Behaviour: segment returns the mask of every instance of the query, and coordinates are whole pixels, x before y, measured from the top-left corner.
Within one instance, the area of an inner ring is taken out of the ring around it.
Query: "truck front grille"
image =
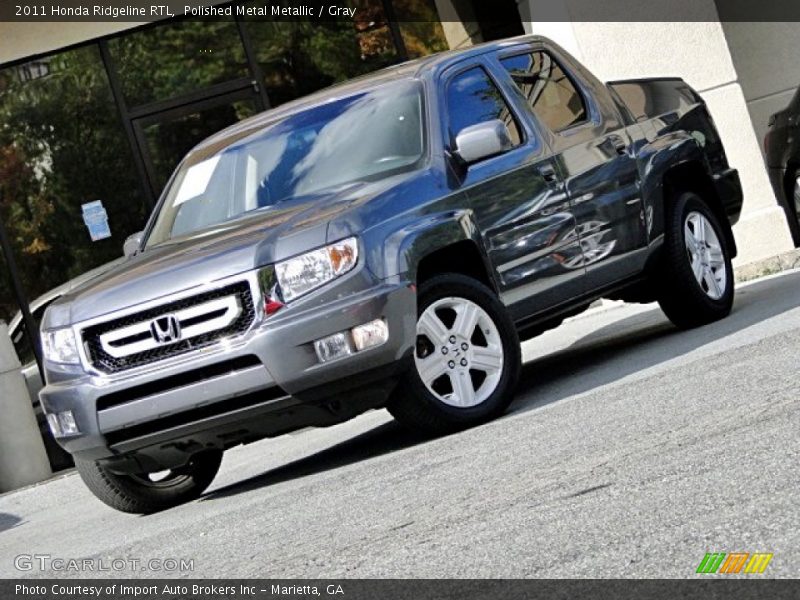
[[[214,344],[224,338],[244,333],[254,321],[255,312],[249,284],[245,281],[223,287],[89,327],[81,333],[89,359],[93,367],[105,373],[114,373],[149,364]]]

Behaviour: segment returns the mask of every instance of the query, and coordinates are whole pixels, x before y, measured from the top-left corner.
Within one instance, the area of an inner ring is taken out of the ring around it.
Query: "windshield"
[[[407,81],[370,90],[305,110],[274,123],[212,155],[189,156],[176,175],[158,215],[147,243],[150,246],[197,232],[261,209],[356,182],[372,181],[415,168],[423,157],[422,92],[419,83]]]

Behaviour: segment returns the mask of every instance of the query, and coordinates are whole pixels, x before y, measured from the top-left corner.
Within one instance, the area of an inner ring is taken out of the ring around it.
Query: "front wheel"
[[[222,451],[208,451],[193,456],[187,464],[180,468],[157,473],[127,474],[116,474],[95,461],[75,460],[76,469],[89,490],[100,500],[115,509],[126,513],[147,514],[167,509],[192,500],[200,496],[211,483],[219,470],[222,458]]]
[[[734,275],[729,251],[721,224],[702,198],[693,192],[684,192],[676,198],[667,220],[665,235],[665,262],[660,281],[659,303],[667,316],[676,326],[683,328],[695,327],[721,319],[731,312],[734,294]]]
[[[388,404],[388,409],[398,421],[412,429],[428,434],[443,434],[479,424],[501,415],[511,402],[521,366],[521,351],[516,329],[504,307],[490,289],[476,280],[458,274],[445,274],[424,282],[419,289],[417,332],[414,365],[397,388]]]

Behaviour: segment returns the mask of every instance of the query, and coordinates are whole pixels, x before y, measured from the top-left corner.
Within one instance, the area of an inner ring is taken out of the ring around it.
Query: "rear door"
[[[456,172],[457,186],[466,193],[494,269],[502,300],[517,321],[568,299],[581,289],[580,272],[570,266],[582,261],[578,241],[568,237],[576,226],[564,184],[559,178],[552,154],[519,105],[510,96],[514,96],[513,81],[487,57],[479,57],[451,67],[441,78],[440,99],[443,104],[445,147],[454,152],[456,135],[466,127],[495,119],[504,120],[515,145],[510,151],[471,165]]]
[[[647,244],[646,220],[639,188],[638,168],[631,149],[631,139],[605,86],[582,69],[578,72],[568,71],[569,61],[554,50],[538,45],[531,45],[524,49],[517,49],[500,56],[500,61],[516,84],[530,110],[548,137],[560,176],[564,180],[577,226],[571,236],[579,241],[582,249],[582,268],[586,270],[585,292],[595,291],[636,274],[643,268]]]

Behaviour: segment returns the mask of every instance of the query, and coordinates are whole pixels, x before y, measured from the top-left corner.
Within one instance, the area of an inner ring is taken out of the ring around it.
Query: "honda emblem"
[[[181,337],[181,330],[180,323],[176,316],[172,315],[167,315],[153,320],[150,325],[150,329],[154,340],[160,344],[166,344],[178,341]]]

